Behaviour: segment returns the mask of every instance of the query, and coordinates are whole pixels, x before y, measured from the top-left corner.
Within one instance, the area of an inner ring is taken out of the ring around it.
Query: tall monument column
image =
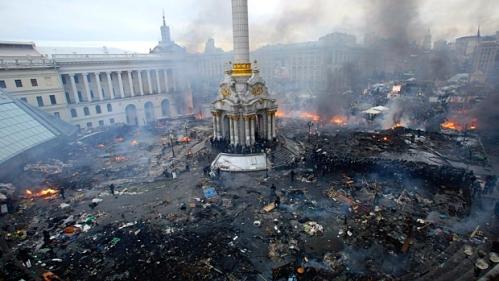
[[[250,59],[248,17],[248,0],[231,0],[232,6],[233,50],[234,55],[230,71],[226,69],[224,79],[220,85],[216,101],[212,104],[212,110],[220,113],[219,117],[213,120],[215,128],[218,128],[219,134],[222,138],[226,138],[230,140],[231,145],[254,146],[256,134],[259,140],[262,139],[272,140],[275,133],[272,129],[272,117],[271,112],[277,109],[276,100],[271,98],[264,80],[260,75],[257,67],[252,65]],[[227,122],[222,116],[228,116]]]
[[[237,77],[248,77],[252,75],[249,53],[249,39],[248,16],[248,7],[247,0],[232,0],[232,11],[233,33],[234,61],[232,72],[232,76]]]

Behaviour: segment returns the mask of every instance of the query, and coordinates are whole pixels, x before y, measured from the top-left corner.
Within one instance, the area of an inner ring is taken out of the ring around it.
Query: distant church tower
[[[162,15],[163,20],[163,24],[160,28],[161,32],[161,40],[159,43],[162,45],[168,45],[172,43],[170,34],[170,30],[169,26],[166,25],[164,10],[163,11],[163,17]]]

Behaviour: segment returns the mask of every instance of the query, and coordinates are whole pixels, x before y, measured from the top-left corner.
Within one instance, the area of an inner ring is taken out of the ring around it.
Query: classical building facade
[[[234,60],[231,69],[226,71],[224,79],[220,85],[218,95],[212,106],[213,124],[213,137],[218,140],[223,139],[229,141],[231,145],[251,147],[259,139],[272,140],[276,139],[276,125],[275,114],[277,110],[276,100],[270,98],[264,81],[259,74],[259,70],[250,62],[247,0],[232,0],[232,11],[234,54]]]
[[[160,119],[192,114],[192,91],[185,73],[186,51],[171,40],[169,29],[164,20],[161,29],[162,41],[148,54],[80,54],[54,55],[49,59],[38,52],[33,43],[7,42],[0,42],[0,86],[16,98],[21,99],[81,128],[90,128],[121,123],[132,125],[144,125]]]

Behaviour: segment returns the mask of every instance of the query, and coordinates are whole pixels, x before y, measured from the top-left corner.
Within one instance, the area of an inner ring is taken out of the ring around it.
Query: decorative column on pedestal
[[[272,139],[278,138],[277,137],[277,130],[276,125],[277,127],[276,123],[277,125],[275,118],[275,111],[273,111],[272,114]]]
[[[255,122],[256,117],[254,114],[250,119],[250,145],[254,145],[255,143]]]
[[[237,116],[234,116],[234,142],[236,145],[240,144],[239,131],[239,116],[235,115]]]
[[[229,118],[229,132],[230,144],[232,145],[236,144],[234,142],[234,120],[233,116],[230,115]]]
[[[252,73],[250,60],[249,55],[249,38],[248,15],[248,7],[247,0],[232,0],[232,11],[233,33],[234,61],[232,72],[232,77],[249,77]]]

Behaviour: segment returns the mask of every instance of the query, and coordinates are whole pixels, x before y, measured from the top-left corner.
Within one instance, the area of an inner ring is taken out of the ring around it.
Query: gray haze
[[[1,0],[0,5],[0,36],[2,40],[67,41],[130,41],[153,42],[159,39],[158,27],[161,22],[161,9],[165,8],[168,25],[171,25],[173,38],[191,50],[200,51],[205,40],[213,36],[219,46],[227,50],[231,49],[230,0],[188,0],[184,1],[162,0],[137,1],[133,0],[111,1],[83,0],[19,0],[15,1]],[[252,43],[252,49],[267,44],[307,41],[315,40],[322,35],[335,31],[354,33],[361,39],[367,32],[392,37],[400,36],[403,42],[407,39],[418,39],[427,28],[431,29],[434,40],[443,39],[451,40],[459,36],[475,33],[479,24],[483,34],[492,33],[499,29],[499,0],[448,0],[444,1],[420,0],[399,1],[395,0],[359,0],[355,1],[341,0],[310,0],[306,1],[294,0],[249,0]]]

